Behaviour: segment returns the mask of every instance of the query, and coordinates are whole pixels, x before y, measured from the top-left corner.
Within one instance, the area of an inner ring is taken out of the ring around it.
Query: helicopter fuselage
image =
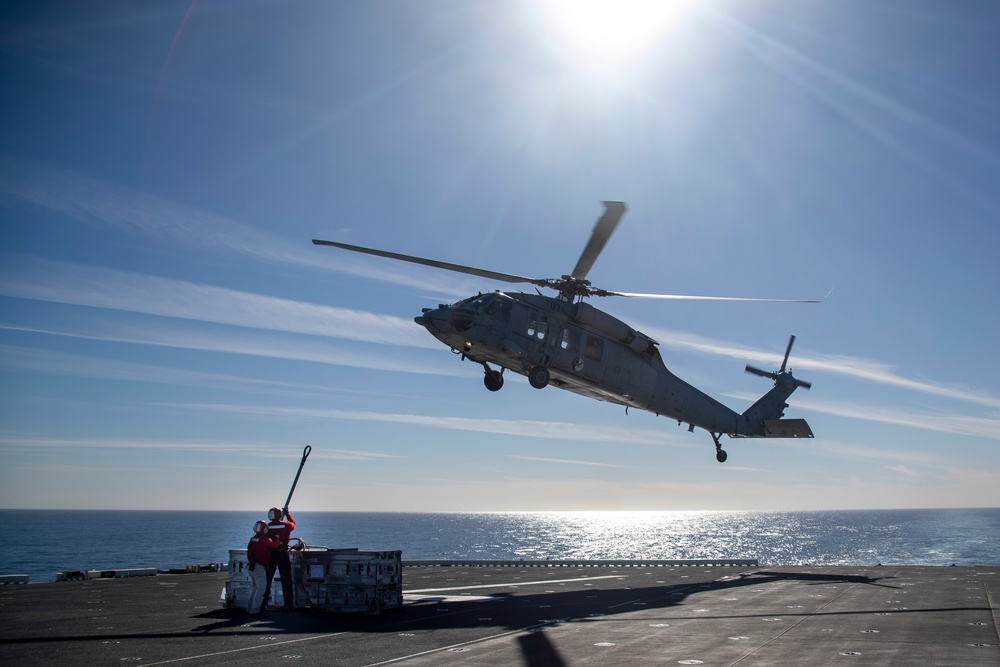
[[[780,419],[783,404],[756,419],[753,414],[738,413],[677,377],[666,368],[655,341],[621,321],[581,300],[575,302],[520,292],[506,293],[500,291],[470,297],[451,305],[442,304],[436,309],[429,309],[414,319],[440,341],[465,358],[486,367],[486,387],[499,390],[498,372],[490,370],[489,363],[531,378],[535,369],[546,369],[545,382],[531,382],[536,388],[549,384],[590,398],[640,409],[719,434],[749,437],[766,437],[762,419]]]

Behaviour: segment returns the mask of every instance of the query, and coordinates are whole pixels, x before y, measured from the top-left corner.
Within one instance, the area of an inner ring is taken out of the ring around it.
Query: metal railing
[[[449,567],[758,567],[760,562],[756,559],[694,559],[672,560],[620,560],[614,559],[584,560],[515,559],[513,560],[402,560],[403,567],[426,567],[430,566]]]

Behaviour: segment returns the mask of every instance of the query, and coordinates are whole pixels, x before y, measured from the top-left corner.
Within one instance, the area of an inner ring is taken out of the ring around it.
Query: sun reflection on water
[[[762,564],[781,563],[843,564],[881,561],[887,553],[902,551],[897,543],[904,530],[900,523],[886,523],[880,513],[849,512],[748,512],[678,511],[674,512],[560,512],[478,513],[462,517],[474,517],[478,528],[475,543],[455,547],[469,558],[579,559],[729,559],[758,558]]]

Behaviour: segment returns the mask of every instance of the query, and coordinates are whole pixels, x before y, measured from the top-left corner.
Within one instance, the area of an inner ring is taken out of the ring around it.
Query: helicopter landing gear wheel
[[[728,456],[726,452],[721,447],[720,443],[719,438],[721,434],[710,433],[713,439],[716,449],[716,458],[719,463],[723,463],[727,460]]]
[[[504,383],[504,380],[500,371],[489,369],[485,372],[484,380],[484,384],[489,391],[494,392],[499,391],[502,387]]]
[[[548,385],[550,378],[549,371],[543,366],[535,366],[528,371],[528,379],[531,386],[537,389],[542,389]]]

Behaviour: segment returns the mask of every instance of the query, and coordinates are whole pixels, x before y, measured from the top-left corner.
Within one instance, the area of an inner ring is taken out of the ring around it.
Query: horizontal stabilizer
[[[763,420],[765,437],[772,438],[813,438],[814,436],[808,423],[803,419],[780,419],[776,420]]]

